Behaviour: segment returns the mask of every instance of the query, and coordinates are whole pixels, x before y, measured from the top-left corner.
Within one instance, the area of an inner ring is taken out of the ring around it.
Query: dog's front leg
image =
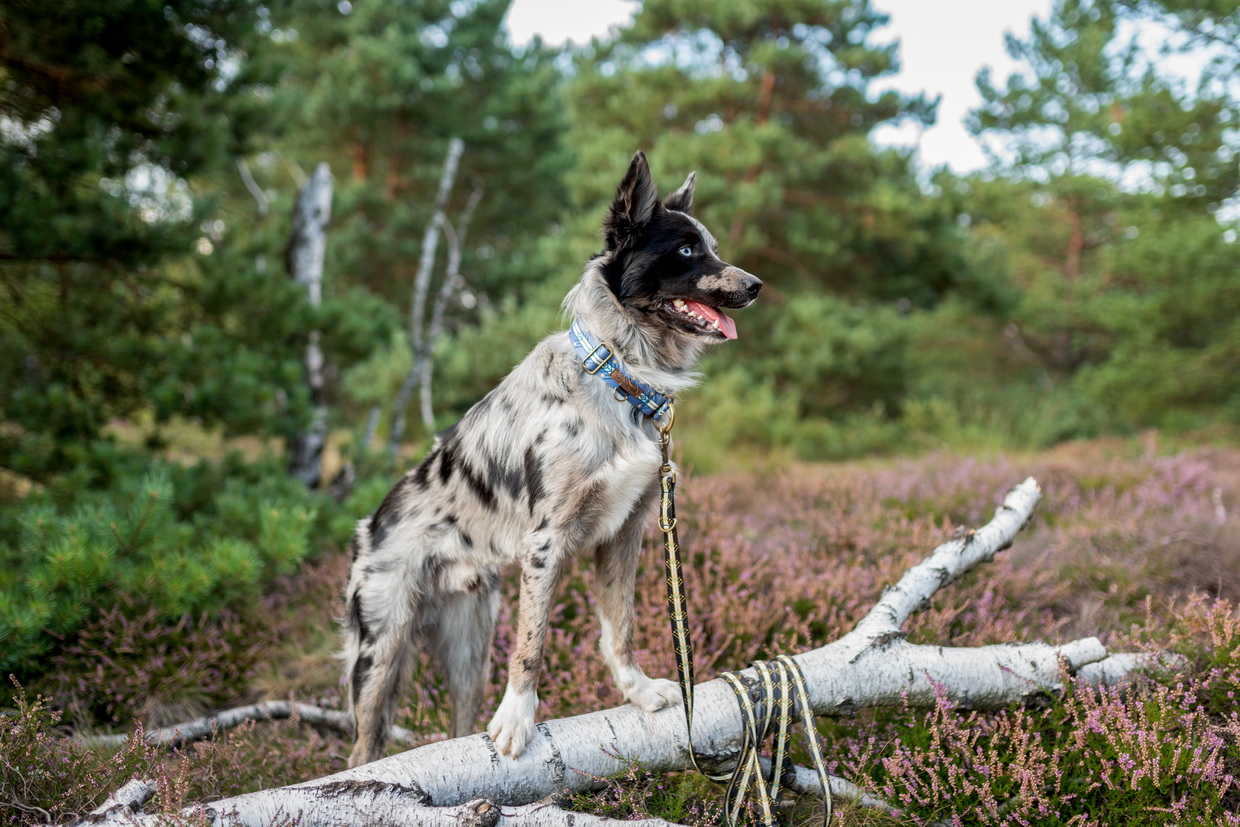
[[[657,494],[656,487],[634,511],[617,536],[599,546],[595,554],[595,597],[601,629],[600,650],[614,677],[617,687],[626,700],[646,712],[653,712],[681,701],[681,692],[678,683],[665,679],[653,679],[647,676],[636,661],[633,649],[634,598],[636,576],[641,548],[643,527],[648,523],[651,509],[644,504],[654,501]]]
[[[522,565],[517,631],[517,643],[509,662],[508,680],[504,696],[487,729],[499,752],[515,758],[521,754],[533,736],[538,699],[536,691],[542,665],[547,623],[552,599],[559,577],[562,557],[546,542],[524,557]]]

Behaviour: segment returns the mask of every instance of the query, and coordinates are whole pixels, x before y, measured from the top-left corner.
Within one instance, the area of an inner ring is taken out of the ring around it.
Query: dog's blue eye
[[[692,247],[687,245],[680,248],[678,252],[681,256],[688,257],[692,256],[693,252]]]

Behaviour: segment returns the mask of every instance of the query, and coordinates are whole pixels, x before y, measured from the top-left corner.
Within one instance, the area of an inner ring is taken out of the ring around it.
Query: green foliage
[[[1106,412],[1108,421],[1122,427],[1146,426],[1191,427],[1214,421],[1240,422],[1240,279],[1236,278],[1240,254],[1216,221],[1208,217],[1182,217],[1153,231],[1154,218],[1132,224],[1147,229],[1117,245],[1105,290],[1100,291],[1089,310],[1092,323],[1110,344],[1104,356],[1081,372],[1077,381],[1092,401]]]
[[[132,266],[148,264],[179,243],[177,236],[190,228],[184,179],[216,164],[243,139],[229,115],[233,101],[253,80],[244,69],[244,50],[255,32],[259,6],[249,0],[203,3],[196,0],[178,0],[162,5],[71,0],[51,8],[36,2],[7,3],[0,19],[6,35],[0,58],[0,90],[10,122],[0,143],[0,213],[5,215],[4,251],[8,262],[77,264],[84,268],[111,262]]]
[[[29,674],[59,645],[101,612],[129,600],[152,608],[156,620],[174,621],[182,615],[216,611],[227,606],[246,608],[274,577],[292,572],[310,552],[317,512],[326,502],[305,492],[270,463],[244,469],[236,457],[218,465],[201,464],[191,468],[149,463],[102,448],[93,457],[100,472],[95,476],[87,466],[3,512],[4,540],[0,547],[0,641],[4,641],[0,670]],[[149,470],[138,472],[132,466],[142,464]]]
[[[904,392],[908,339],[907,326],[893,307],[856,305],[827,294],[797,296],[780,305],[754,314],[755,340],[748,354],[736,357],[754,370],[757,375],[771,378],[776,387],[799,398],[799,415],[818,417],[881,406],[895,410]]]
[[[466,145],[445,215],[451,226],[440,239],[431,279],[430,305],[443,282],[448,231],[462,236],[463,292],[445,304],[446,329],[471,327],[479,308],[496,304],[545,277],[539,241],[566,208],[559,193],[572,162],[561,141],[566,127],[560,77],[551,51],[538,46],[514,50],[501,26],[508,0],[336,4],[309,0],[290,0],[273,7],[272,22],[280,36],[268,49],[282,76],[272,90],[272,102],[283,128],[271,143],[285,163],[255,163],[255,175],[263,187],[282,180],[287,160],[296,159],[306,166],[325,161],[334,169],[336,184],[326,262],[325,295],[366,294],[379,313],[352,312],[338,320],[366,337],[368,363],[346,374],[338,399],[350,419],[361,420],[375,404],[390,418],[392,401],[411,360],[408,329],[415,278],[447,147],[454,137]],[[351,359],[325,338],[327,358],[347,368]],[[480,196],[468,227],[461,223],[463,208],[476,193]],[[452,393],[452,382],[435,382],[436,387]]]
[[[911,398],[906,404],[902,424],[906,427],[910,446],[984,453],[1002,450],[1039,450],[1089,433],[1088,421],[1080,410],[1081,402],[1067,389],[1050,392],[1036,385],[1009,381],[999,388],[981,385],[961,390],[958,395]]]
[[[1005,151],[1012,154],[1012,164],[1020,174],[1051,183],[1053,191],[1070,193],[1080,184],[1090,188],[1089,176],[1119,181],[1124,171],[1136,167],[1182,209],[1216,208],[1240,189],[1240,174],[1231,133],[1240,125],[1240,99],[1218,65],[1208,67],[1197,87],[1188,92],[1160,72],[1154,57],[1131,36],[1122,34],[1120,24],[1139,4],[1147,13],[1156,11],[1158,3],[1131,4],[1106,0],[1057,0],[1047,21],[1034,19],[1028,41],[1007,35],[1008,54],[1028,67],[1008,77],[1004,87],[994,86],[987,69],[976,80],[984,105],[971,114],[970,127],[977,134],[1006,134]]]
[[[661,819],[675,824],[696,825],[717,825],[725,821],[723,789],[695,772],[664,774],[649,772],[633,761],[625,773],[602,780],[605,785],[601,791],[577,794],[568,798],[566,805],[569,810],[587,813],[598,817],[624,821],[646,819]]]
[[[720,470],[740,456],[749,461],[761,459],[768,462],[795,456],[812,459],[835,459],[872,453],[887,453],[899,447],[903,431],[895,416],[904,393],[908,324],[892,308],[854,304],[828,295],[805,295],[772,308],[759,306],[739,320],[740,339],[716,349],[703,363],[704,383],[686,394],[678,416],[680,443],[686,460],[701,470]]]
[[[192,271],[163,269],[170,256],[188,254],[205,214],[205,201],[189,185],[192,177],[217,173],[231,154],[245,149],[245,121],[234,108],[256,81],[244,59],[258,20],[258,4],[245,0],[206,4],[191,0],[158,5],[81,0],[67,4],[9,3],[0,14],[5,40],[0,49],[0,91],[6,113],[0,148],[0,349],[11,356],[0,365],[0,416],[34,436],[45,433],[58,440],[92,438],[110,417],[132,414],[157,393],[186,348],[182,336],[192,325],[195,307],[185,302],[195,283]]]
[[[1008,50],[1022,67],[997,86],[986,71],[977,77],[984,104],[970,116],[970,126],[996,153],[991,173],[961,180],[935,179],[959,203],[977,251],[1009,271],[1017,294],[987,335],[980,319],[961,319],[972,336],[949,330],[945,344],[959,373],[944,371],[950,362],[917,347],[919,386],[909,407],[918,427],[973,407],[972,423],[958,421],[947,441],[985,442],[1015,428],[1028,434],[1031,447],[1053,439],[1148,426],[1182,429],[1236,418],[1236,311],[1240,297],[1235,229],[1219,219],[1219,207],[1240,190],[1240,168],[1235,164],[1234,131],[1240,123],[1240,102],[1228,71],[1240,64],[1235,46],[1217,34],[1235,29],[1236,18],[1209,4],[1061,0],[1025,41],[1008,36]],[[1205,67],[1194,87],[1169,77],[1148,48],[1136,45],[1134,22],[1152,37],[1163,36],[1160,54],[1194,51]],[[993,391],[961,384],[965,371],[975,379],[1003,386]]]
[[[485,194],[471,223],[464,267],[474,289],[485,293],[530,274],[522,264],[531,244],[563,208],[556,195],[567,161],[560,143],[565,121],[551,52],[535,46],[517,53],[501,27],[507,0],[400,2],[344,6],[312,0],[291,0],[278,6],[272,21],[286,32],[275,50],[284,70],[275,99],[289,126],[279,145],[310,162],[328,161],[338,176],[328,268],[405,308],[448,141],[459,137],[466,145],[448,215],[454,220],[475,187]]]
[[[480,399],[521,360],[544,335],[567,328],[561,321],[560,306],[564,296],[579,277],[584,260],[584,254],[580,260],[561,268],[542,283],[530,289],[522,301],[515,296],[505,297],[481,312],[478,327],[463,328],[444,341],[436,355],[441,367],[437,384],[439,397],[452,409],[459,413]]]
[[[271,7],[245,0],[211,3],[185,0],[157,6],[77,0],[68,6],[19,2],[0,11],[0,91],[6,112],[0,152],[0,348],[11,356],[0,367],[0,465],[41,481],[73,467],[78,450],[115,418],[141,419],[154,425],[151,442],[160,443],[159,428],[180,416],[236,434],[251,433],[289,437],[302,431],[311,413],[302,360],[308,331],[319,330],[323,346],[338,366],[362,359],[398,325],[398,312],[369,293],[331,281],[322,308],[315,311],[278,264],[288,233],[287,220],[263,221],[276,181],[254,222],[252,192],[243,190],[236,163],[273,130],[272,85],[280,68],[271,58]]]

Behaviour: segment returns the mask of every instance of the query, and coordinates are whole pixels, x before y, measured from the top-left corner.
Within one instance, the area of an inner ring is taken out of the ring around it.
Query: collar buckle
[[[605,341],[601,341],[581,360],[582,367],[585,372],[591,375],[595,375],[604,367],[614,354],[613,349]],[[590,368],[587,363],[592,359],[594,359],[600,350],[606,351],[606,356],[598,359],[594,368]]]

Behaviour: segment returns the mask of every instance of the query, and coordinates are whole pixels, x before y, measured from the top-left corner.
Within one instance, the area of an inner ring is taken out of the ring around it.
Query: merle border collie
[[[695,176],[660,201],[644,153],[633,158],[603,222],[604,250],[591,259],[563,305],[574,327],[545,338],[498,386],[438,437],[424,460],[397,483],[375,513],[357,524],[347,592],[343,657],[356,738],[349,762],[351,767],[379,758],[418,645],[432,654],[442,671],[453,703],[453,736],[472,733],[488,680],[502,569],[516,561],[521,567],[518,622],[505,693],[486,731],[499,753],[517,758],[533,736],[548,616],[560,574],[572,555],[593,555],[602,655],[626,701],[651,712],[680,701],[676,682],[646,676],[633,654],[633,595],[642,535],[658,503],[659,428],[672,397],[695,382],[694,364],[707,346],[736,338],[736,324],[722,311],[752,304],[763,282],[720,258],[715,237],[691,214]]]

